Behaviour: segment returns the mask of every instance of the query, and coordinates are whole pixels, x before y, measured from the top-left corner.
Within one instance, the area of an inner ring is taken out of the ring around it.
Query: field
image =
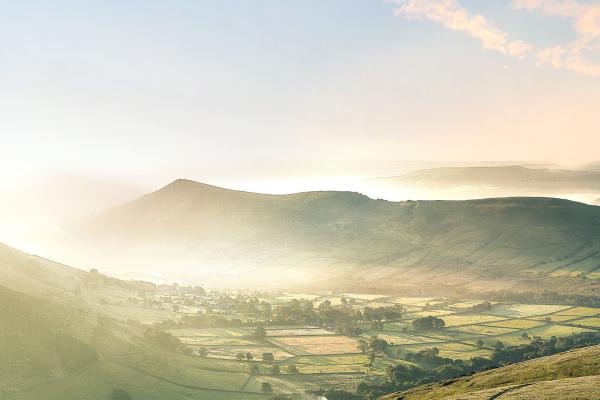
[[[294,354],[298,355],[313,354],[311,355],[334,354],[356,353],[360,352],[357,341],[353,339],[337,335],[326,335],[328,336],[286,337],[281,337],[269,339],[270,342]]]
[[[413,365],[427,369],[433,366],[406,361],[407,355],[436,347],[441,357],[465,360],[475,357],[489,357],[499,340],[506,346],[525,344],[534,337],[546,338],[600,330],[600,309],[547,304],[543,305],[521,304],[496,304],[484,312],[473,312],[472,307],[481,304],[480,300],[470,299],[453,303],[431,297],[388,297],[377,295],[345,294],[343,298],[352,300],[351,307],[356,310],[402,305],[406,311],[401,320],[387,321],[375,330],[368,321],[361,324],[362,334],[359,338],[337,334],[330,328],[309,325],[287,326],[266,325],[266,336],[260,340],[253,336],[253,327],[231,328],[169,329],[171,333],[195,352],[186,358],[191,368],[185,375],[172,378],[182,383],[195,382],[208,389],[232,390],[232,400],[241,392],[261,399],[260,389],[263,382],[268,382],[276,393],[301,396],[307,390],[323,388],[354,390],[357,384],[364,380],[373,381],[381,380],[387,367],[399,364]],[[260,300],[281,304],[293,299],[310,299],[316,307],[328,300],[335,308],[342,303],[342,296],[332,296],[325,294],[298,294],[288,293],[273,299],[265,298]],[[386,341],[388,345],[385,354],[379,352],[371,365],[367,354],[360,351],[359,340],[368,341],[375,336]],[[417,330],[412,325],[412,320],[432,315],[445,321],[446,328],[433,330]],[[263,361],[263,353],[270,353],[274,358]],[[252,366],[259,368],[257,375],[249,372]],[[206,357],[197,355],[200,348],[207,352]],[[277,374],[271,373],[275,364],[280,368]],[[217,394],[206,397],[219,399]],[[159,373],[159,369],[150,372]]]

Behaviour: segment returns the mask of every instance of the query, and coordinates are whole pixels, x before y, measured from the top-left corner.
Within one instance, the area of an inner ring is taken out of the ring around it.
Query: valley
[[[291,399],[317,398],[319,392],[330,397],[340,390],[348,397],[357,390],[372,390],[372,397],[394,390],[388,386],[392,375],[399,366],[418,372],[419,380],[403,380],[402,387],[417,386],[432,376],[452,376],[452,371],[477,371],[499,357],[509,357],[511,349],[551,345],[566,349],[600,343],[600,308],[581,303],[594,299],[572,300],[581,304],[541,304],[456,297],[422,297],[324,291],[300,292],[284,291],[207,289],[198,286],[158,285],[137,281],[123,281],[108,277],[95,270],[85,272],[3,247],[0,252],[2,280],[0,300],[8,315],[0,332],[3,361],[0,371],[0,395],[5,400],[60,399],[67,393],[79,399],[111,399],[115,390],[125,391],[133,399],[268,399],[274,396]],[[442,320],[442,326],[430,328],[422,324],[430,320]]]

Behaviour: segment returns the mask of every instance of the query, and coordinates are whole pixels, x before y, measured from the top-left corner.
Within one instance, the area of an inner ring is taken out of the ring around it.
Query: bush
[[[132,398],[130,394],[126,391],[123,389],[114,389],[110,397],[110,400],[131,400]]]

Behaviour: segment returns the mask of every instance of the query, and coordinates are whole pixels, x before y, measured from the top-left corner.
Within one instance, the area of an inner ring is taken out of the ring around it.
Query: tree
[[[372,336],[369,341],[369,348],[374,352],[384,352],[388,345],[386,341],[375,336]]]
[[[206,357],[208,355],[208,351],[206,347],[202,347],[197,350],[199,356],[204,357]]]
[[[505,345],[500,341],[497,341],[494,345],[494,349],[499,350],[500,350],[504,349]]]
[[[441,318],[430,316],[422,318],[416,319],[412,321],[412,324],[415,329],[423,330],[434,329],[439,329],[445,327],[445,322]]]
[[[528,333],[524,331],[524,332],[521,333],[521,338],[524,340],[528,340],[529,338],[529,337]]]
[[[271,374],[274,375],[279,375],[281,373],[279,365],[276,364],[271,367]]]
[[[236,354],[236,359],[241,361],[241,359],[242,361],[245,357],[244,353],[240,353],[242,352]]]
[[[259,369],[257,365],[253,364],[252,366],[251,364],[249,371],[250,375],[258,375],[259,373]]]
[[[297,373],[299,372],[297,366],[295,364],[291,364],[287,366],[288,372],[288,373],[293,374]]]
[[[265,361],[274,361],[274,357],[272,353],[267,352],[262,354],[262,360]]]
[[[130,394],[126,391],[123,389],[114,389],[111,395],[110,399],[113,400],[131,400],[132,398]]]
[[[362,339],[358,341],[358,343],[359,347],[362,353],[364,353],[368,352],[369,348],[369,344],[364,340]]]
[[[251,360],[253,359],[253,355],[249,352],[248,351],[245,355],[246,360],[250,361]]]
[[[273,391],[271,386],[270,383],[266,382],[262,382],[261,385],[261,392],[266,393],[272,393]]]
[[[254,336],[255,338],[261,340],[265,338],[266,336],[266,331],[263,326],[259,326],[255,328]]]
[[[482,348],[484,347],[484,343],[482,339],[478,339],[476,343],[476,344],[478,348]]]

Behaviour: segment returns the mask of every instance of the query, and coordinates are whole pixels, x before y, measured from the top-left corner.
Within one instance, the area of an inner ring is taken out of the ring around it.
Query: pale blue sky
[[[561,15],[541,9],[516,9],[511,0],[486,1],[466,0],[445,2],[472,15],[480,14],[494,27],[506,33],[509,41],[523,41],[534,47],[523,60],[483,46],[482,41],[422,14],[417,20],[393,12],[407,1],[386,2],[377,0],[219,1],[3,1],[0,17],[0,177],[59,173],[135,177],[153,175],[159,179],[245,176],[249,163],[311,165],[311,171],[327,170],[332,162],[358,163],[373,160],[422,160],[447,161],[520,160],[577,164],[598,159],[600,128],[600,76],[575,70],[577,66],[538,65],[537,54],[542,49],[568,45],[579,37],[574,27],[578,17]],[[426,7],[429,0],[412,0],[413,5]],[[599,2],[581,0],[580,5],[595,5]]]

